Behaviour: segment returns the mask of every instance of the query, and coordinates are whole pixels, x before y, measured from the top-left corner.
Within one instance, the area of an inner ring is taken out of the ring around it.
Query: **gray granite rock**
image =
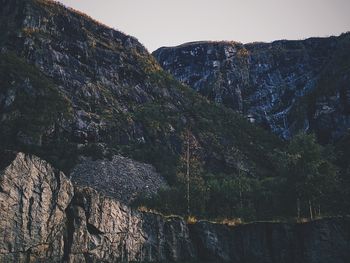
[[[350,128],[349,77],[350,33],[338,37],[320,38],[312,38],[300,41],[289,41],[285,40],[268,43],[261,43],[243,44],[235,42],[193,42],[174,47],[163,47],[157,50],[153,54],[163,68],[173,75],[176,79],[187,85],[213,101],[221,103],[238,111],[245,115],[248,120],[258,123],[284,138],[289,138],[300,130],[311,130],[317,133],[322,141],[328,141],[339,138]]]
[[[6,152],[1,155],[1,163],[7,162],[8,166],[2,165],[0,175],[0,262],[36,262],[48,260],[53,262],[57,262],[64,256],[64,243],[67,219],[65,210],[66,210],[73,196],[73,187],[70,181],[65,177],[63,173],[56,170],[47,163],[39,158],[21,153],[13,154],[15,153]]]
[[[152,262],[167,261],[176,261],[194,258],[194,252],[193,245],[189,237],[188,229],[185,221],[177,217],[171,217],[167,218],[157,214],[149,213],[143,213],[133,210],[114,199],[105,196],[90,188],[76,188],[75,197],[69,210],[69,215],[72,232],[69,233],[71,241],[69,255],[70,262],[80,262],[79,258],[85,258],[87,262],[99,262],[148,261]]]

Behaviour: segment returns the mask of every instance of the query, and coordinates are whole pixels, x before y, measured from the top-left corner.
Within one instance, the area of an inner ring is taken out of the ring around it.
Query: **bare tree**
[[[187,215],[190,216],[190,132],[191,131],[187,130],[186,135],[187,143],[186,141],[187,146],[186,155],[186,170],[187,188]]]

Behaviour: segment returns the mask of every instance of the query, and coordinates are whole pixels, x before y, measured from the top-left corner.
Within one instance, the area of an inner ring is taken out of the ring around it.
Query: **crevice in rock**
[[[31,259],[31,250],[29,249],[25,252],[26,256],[25,263],[30,263],[31,262],[30,257]]]
[[[53,200],[59,200],[59,193],[61,190],[61,183],[60,172],[58,170],[54,169],[54,175],[57,182],[57,187],[53,189],[51,189],[53,196]],[[51,219],[54,214],[54,212],[56,209],[58,202],[53,202],[52,205],[52,207],[50,211],[49,219]],[[42,199],[42,191],[40,191],[40,196]],[[49,220],[48,221],[49,223]]]
[[[71,252],[71,248],[73,243],[74,227],[74,213],[71,203],[66,210],[65,212],[66,216],[66,232],[64,238],[64,252],[62,260],[62,262],[68,262],[69,260],[69,256]]]
[[[105,233],[101,231],[93,225],[89,223],[87,223],[87,228],[88,232],[92,235],[100,235]]]
[[[32,217],[31,212],[32,214],[32,209],[34,201],[34,198],[32,197],[30,197],[29,201],[28,216],[27,228],[29,232],[30,236],[32,233],[31,234],[32,230],[31,232],[32,227],[31,227],[32,225]]]

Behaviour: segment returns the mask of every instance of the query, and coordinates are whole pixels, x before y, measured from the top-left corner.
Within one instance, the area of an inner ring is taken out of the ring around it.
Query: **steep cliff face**
[[[154,261],[179,261],[192,258],[194,257],[194,249],[189,237],[188,229],[184,221],[180,218],[165,218],[156,214],[152,214],[142,213],[135,211],[115,200],[104,196],[95,191],[90,188],[76,188],[75,195],[72,204],[68,211],[72,225],[71,232],[67,233],[71,236],[71,240],[68,259],[72,262],[97,262]]]
[[[90,188],[73,187],[63,173],[54,169],[46,162],[36,157],[20,153],[5,152],[1,154],[0,181],[0,262],[123,262],[127,261],[148,262],[181,262],[185,261],[202,262],[242,262],[259,263],[263,262],[296,263],[347,263],[350,256],[350,218],[338,218],[325,219],[303,224],[265,223],[256,223],[233,227],[201,221],[192,225],[187,225],[184,220],[178,217],[166,217],[156,214],[136,211],[112,198],[105,196]]]
[[[175,47],[166,47],[156,50],[153,54],[164,69],[173,74],[175,78],[212,100],[230,107],[244,114],[250,121],[258,123],[270,129],[275,133],[284,138],[288,138],[298,131],[311,129],[317,133],[321,139],[326,141],[339,138],[350,126],[349,108],[350,100],[349,70],[350,66],[350,34],[345,34],[338,37],[322,38],[313,38],[302,41],[278,41],[271,43],[254,43],[245,45],[234,42],[196,42],[185,44]]]
[[[169,260],[173,261],[194,258],[193,246],[190,240],[187,226],[181,218],[173,217],[166,218],[156,214],[146,213],[135,211],[116,200],[105,196],[90,188],[73,188],[72,184],[63,173],[54,169],[46,162],[36,157],[18,153],[6,152],[1,154],[0,191],[0,262],[122,262],[135,260],[140,261],[162,261]]]
[[[348,250],[349,244],[349,219],[325,219],[303,224],[266,223],[265,222],[249,224],[231,228],[227,226],[221,225],[210,224],[206,222],[200,222],[190,227],[190,233],[196,247],[200,260],[211,262],[219,261],[236,263],[243,262],[257,262],[310,263],[346,262],[350,255]]]
[[[66,210],[73,196],[73,186],[63,173],[54,169],[47,163],[34,156],[33,157],[20,153],[17,154],[6,152],[1,154],[0,163],[0,248],[0,262],[37,262],[41,260],[49,259],[58,262],[64,256],[64,247],[67,230],[66,225],[67,221]]]

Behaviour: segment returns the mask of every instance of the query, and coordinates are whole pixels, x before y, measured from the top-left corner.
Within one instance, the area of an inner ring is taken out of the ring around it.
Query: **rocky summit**
[[[55,169],[46,162],[37,157],[21,153],[3,152],[1,156],[0,171],[0,262],[128,262],[132,261],[143,262],[228,262],[237,263],[244,262],[259,263],[263,262],[296,263],[346,263],[350,256],[349,252],[350,234],[349,236],[350,218],[339,218],[325,219],[303,224],[269,223],[255,223],[235,227],[202,221],[189,225],[179,217],[165,217],[159,214],[140,212],[129,208],[113,198],[107,197],[88,187],[73,187],[69,179],[61,172]]]
[[[323,142],[327,142],[338,139],[350,128],[350,88],[349,84],[350,52],[350,33],[338,37],[320,38],[314,38],[298,41],[289,41],[285,40],[268,43],[259,43],[243,44],[235,42],[193,42],[174,47],[163,47],[157,50],[153,54],[163,68],[169,72],[178,80],[192,88],[216,103],[221,103],[241,113],[250,121],[258,123],[283,138],[288,139],[299,131],[314,131]]]

